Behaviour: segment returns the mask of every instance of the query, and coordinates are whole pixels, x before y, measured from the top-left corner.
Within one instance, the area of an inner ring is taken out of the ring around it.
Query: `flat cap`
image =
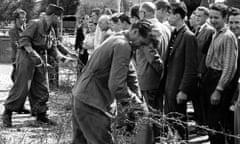
[[[61,7],[54,4],[49,4],[46,9],[46,14],[49,15],[54,14],[59,16],[63,14],[64,9]]]

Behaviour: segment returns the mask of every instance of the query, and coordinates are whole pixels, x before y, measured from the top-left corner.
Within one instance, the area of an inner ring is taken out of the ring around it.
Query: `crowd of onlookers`
[[[162,110],[167,114],[173,112],[177,112],[186,116],[186,101],[192,101],[194,109],[194,118],[197,124],[206,126],[218,131],[223,131],[229,134],[239,134],[239,115],[236,111],[239,106],[238,89],[239,67],[238,49],[239,45],[240,27],[240,11],[238,8],[228,7],[222,3],[214,3],[207,7],[200,6],[187,18],[188,12],[185,3],[170,3],[165,0],[157,0],[153,2],[145,2],[139,5],[133,5],[128,13],[118,13],[109,9],[102,10],[98,8],[94,8],[89,15],[84,15],[80,21],[77,31],[75,48],[79,53],[79,58],[85,65],[89,59],[93,59],[92,54],[105,40],[115,34],[129,29],[131,25],[142,19],[150,21],[153,25],[153,32],[158,33],[158,38],[159,42],[153,46],[143,46],[137,49],[133,54],[132,62],[136,70],[138,80],[141,92],[145,99],[148,105],[155,109]],[[229,143],[233,143],[234,138],[224,136],[217,133],[208,133],[212,144],[218,144],[225,143],[225,139]],[[177,128],[182,138],[187,138],[188,136],[182,128]],[[158,129],[153,125],[153,129],[155,137],[159,136]],[[235,121],[234,118],[234,110],[235,112]],[[182,120],[186,120],[185,116]],[[198,131],[203,132],[199,129]]]

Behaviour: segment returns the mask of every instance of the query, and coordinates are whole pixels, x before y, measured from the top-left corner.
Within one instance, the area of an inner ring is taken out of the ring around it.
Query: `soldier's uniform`
[[[10,29],[8,33],[9,33],[10,41],[12,49],[11,62],[13,62],[13,70],[11,74],[11,78],[13,82],[15,80],[15,76],[14,75],[16,67],[16,63],[15,63],[16,61],[17,49],[19,45],[19,39],[21,35],[21,34],[25,28],[23,27],[20,28],[15,25],[14,26],[14,27]]]
[[[18,51],[18,55],[16,59],[16,71],[15,75],[16,77],[15,82],[9,93],[9,95],[5,103],[5,111],[2,117],[3,119],[3,124],[7,126],[11,126],[11,113],[18,110],[23,107],[26,97],[29,96],[30,103],[32,111],[37,116],[37,120],[44,121],[48,122],[46,116],[46,111],[48,110],[47,103],[49,96],[49,92],[47,76],[47,72],[46,63],[42,65],[37,65],[39,59],[38,54],[43,60],[45,55],[46,51],[53,51],[53,54],[55,54],[56,47],[53,47],[54,42],[50,41],[51,40],[50,33],[53,28],[50,25],[49,29],[45,18],[40,18],[42,19],[37,19],[30,22],[26,29],[23,33],[19,41],[20,45]],[[32,47],[35,54],[29,53],[25,50],[28,46]],[[53,5],[48,7],[48,10],[59,10],[57,6]]]

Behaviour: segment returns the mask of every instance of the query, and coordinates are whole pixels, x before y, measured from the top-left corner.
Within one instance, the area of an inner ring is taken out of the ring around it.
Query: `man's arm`
[[[141,100],[142,98],[139,85],[137,78],[137,75],[136,70],[134,66],[132,59],[129,66],[129,69],[127,79],[127,85],[129,88],[130,92],[132,92],[137,95]]]
[[[35,32],[36,32],[38,28],[38,24],[35,22],[30,22],[28,26],[26,27],[25,31],[23,31],[22,35],[19,40],[20,47],[22,47],[29,55],[31,59],[36,66],[41,66],[43,63],[43,61],[39,54],[32,48],[32,41],[34,38]]]
[[[115,45],[112,59],[112,63],[111,66],[109,79],[108,84],[109,89],[112,96],[121,101],[127,101],[128,99],[133,97],[129,92],[128,90],[127,79],[129,68],[129,64],[132,50],[131,49],[130,45],[125,42],[121,40],[118,40]]]
[[[224,42],[224,58],[222,74],[219,81],[216,89],[221,91],[225,89],[226,86],[230,83],[234,76],[237,69],[237,61],[238,47],[237,40],[233,35],[225,38],[223,44]]]
[[[151,45],[141,47],[141,49],[142,49],[146,59],[147,59],[148,62],[153,68],[157,73],[161,74],[163,70],[163,61],[160,56],[157,49],[154,49],[152,45],[150,44]]]
[[[197,42],[196,38],[192,35],[188,34],[189,35],[183,35],[185,36],[184,40],[185,44],[185,55],[184,62],[185,60],[184,72],[180,85],[179,90],[185,93],[185,94],[189,92],[191,90],[196,86],[197,78]]]

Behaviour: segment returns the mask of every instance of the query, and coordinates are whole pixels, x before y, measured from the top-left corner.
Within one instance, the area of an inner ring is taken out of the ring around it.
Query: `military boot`
[[[5,108],[5,110],[2,116],[3,126],[6,127],[12,127],[12,111]]]
[[[46,113],[39,113],[41,114],[37,114],[37,120],[36,118],[37,122],[44,123],[49,125],[53,125],[54,126],[58,124],[54,121],[48,118]]]

